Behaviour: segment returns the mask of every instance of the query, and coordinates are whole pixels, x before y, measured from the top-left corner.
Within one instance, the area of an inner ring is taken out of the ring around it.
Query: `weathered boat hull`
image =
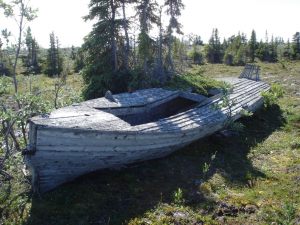
[[[123,165],[141,161],[163,157],[189,144],[198,139],[211,134],[223,128],[228,119],[235,120],[241,117],[241,110],[246,109],[253,112],[263,104],[263,100],[261,96],[261,92],[267,90],[269,86],[262,82],[248,81],[244,79],[234,79],[235,88],[230,98],[237,103],[229,107],[225,107],[218,109],[214,106],[222,100],[219,98],[208,99],[192,109],[158,121],[134,126],[129,126],[123,129],[111,129],[107,130],[103,129],[93,129],[65,127],[37,122],[40,120],[32,120],[30,130],[30,147],[34,152],[25,156],[27,165],[32,169],[33,177],[33,186],[35,191],[45,192],[50,190],[65,182],[70,181],[79,176],[90,172],[106,168],[118,167]]]

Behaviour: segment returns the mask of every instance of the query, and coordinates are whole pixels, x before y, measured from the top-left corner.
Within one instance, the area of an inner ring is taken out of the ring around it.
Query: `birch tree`
[[[13,68],[13,76],[14,88],[16,95],[18,92],[18,85],[16,77],[16,71],[17,65],[19,58],[23,40],[23,33],[26,28],[26,27],[30,21],[34,20],[37,16],[37,9],[32,8],[29,3],[30,3],[30,0],[15,0],[8,4],[1,0],[0,4],[5,10],[5,16],[12,18],[15,20],[18,28],[18,33],[14,59]]]

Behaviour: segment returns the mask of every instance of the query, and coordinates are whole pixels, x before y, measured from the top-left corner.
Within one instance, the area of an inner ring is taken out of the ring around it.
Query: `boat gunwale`
[[[171,134],[182,133],[182,130],[166,130],[156,129],[152,130],[151,127],[142,127],[148,124],[152,125],[156,124],[156,127],[159,128],[159,124],[156,123],[160,122],[167,123],[169,119],[175,118],[179,116],[183,116],[199,109],[208,105],[212,104],[221,100],[222,94],[220,94],[201,100],[203,101],[198,101],[198,104],[194,106],[194,108],[185,111],[162,119],[154,122],[151,122],[134,126],[128,125],[128,127],[123,127],[124,129],[107,130],[99,128],[84,128],[76,127],[54,126],[43,124],[35,123],[38,121],[28,120],[32,123],[39,129],[47,129],[65,131],[72,132],[91,132],[107,134],[116,135],[124,135],[128,134],[132,135],[139,134],[150,134],[152,135],[156,133],[161,135],[162,134]],[[112,110],[116,109],[137,108],[145,107],[149,106],[166,99],[172,100],[178,97],[182,97],[186,99],[193,100],[181,95],[187,93],[182,91],[177,91],[169,95],[165,98],[156,100],[156,101],[138,106],[134,106],[118,108],[113,108]],[[242,86],[244,82],[249,83],[253,82],[258,83],[255,81],[250,81],[246,79],[233,78],[237,81],[233,84],[235,85]],[[127,122],[112,113],[108,111],[102,111],[102,112],[111,114],[117,119],[113,121],[120,121]],[[260,81],[256,88],[264,87],[267,83]],[[199,128],[201,126],[197,126],[186,130],[191,130]],[[71,116],[74,117],[84,117],[87,115],[79,115],[77,116]],[[92,109],[101,111],[102,110],[94,107]],[[265,90],[269,89],[266,86],[264,89]],[[86,105],[83,107],[91,108]],[[56,118],[46,118],[49,119],[58,119]],[[237,97],[244,94],[241,94],[235,97]],[[193,94],[192,92],[187,94]],[[235,91],[233,88],[233,92]],[[146,129],[150,128],[150,130]],[[236,88],[239,89],[239,87]],[[248,88],[251,89],[251,87]]]

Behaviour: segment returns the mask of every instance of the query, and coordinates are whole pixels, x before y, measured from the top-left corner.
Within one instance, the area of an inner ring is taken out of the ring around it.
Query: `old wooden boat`
[[[269,85],[261,81],[257,81],[241,78],[228,78],[223,80],[233,85],[233,89],[228,98],[235,103],[230,106],[216,107],[222,100],[221,94],[216,95],[209,98],[193,93],[156,88],[137,91],[133,93],[124,93],[91,100],[56,110],[49,115],[36,117],[30,120],[30,131],[29,135],[30,143],[25,154],[25,160],[32,172],[34,191],[46,192],[65,182],[70,181],[79,176],[96,170],[115,167],[140,161],[163,157],[186,145],[198,139],[211,134],[223,128],[225,123],[228,119],[235,120],[241,117],[241,111],[245,110],[254,111],[264,103],[260,92],[268,90]]]

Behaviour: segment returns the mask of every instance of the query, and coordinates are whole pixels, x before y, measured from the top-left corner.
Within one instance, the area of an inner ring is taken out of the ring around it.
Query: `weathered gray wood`
[[[257,81],[261,80],[260,79],[259,73],[260,71],[260,67],[255,65],[250,64],[246,64],[244,69],[240,75],[239,78],[245,78]]]
[[[108,168],[145,160],[162,157],[200,138],[213,133],[221,129],[229,118],[229,111],[231,111],[231,119],[235,120],[241,117],[241,111],[246,108],[252,112],[262,105],[263,101],[260,93],[270,88],[267,84],[246,79],[228,78],[223,80],[233,85],[233,89],[228,98],[235,103],[230,107],[216,108],[215,105],[222,104],[222,93],[208,99],[203,96],[192,93],[159,89],[142,90],[132,94],[128,93],[113,96],[115,103],[104,98],[96,99],[60,109],[53,112],[47,117],[37,117],[32,119],[30,123],[30,147],[36,150],[35,155],[25,155],[26,163],[32,168],[34,179],[34,187],[41,192],[50,190],[63,183],[71,180],[83,174],[104,168]],[[126,114],[138,115],[147,114],[152,108],[157,107],[177,97],[180,97],[194,101],[197,105],[190,109],[156,121],[133,126],[118,117]]]

